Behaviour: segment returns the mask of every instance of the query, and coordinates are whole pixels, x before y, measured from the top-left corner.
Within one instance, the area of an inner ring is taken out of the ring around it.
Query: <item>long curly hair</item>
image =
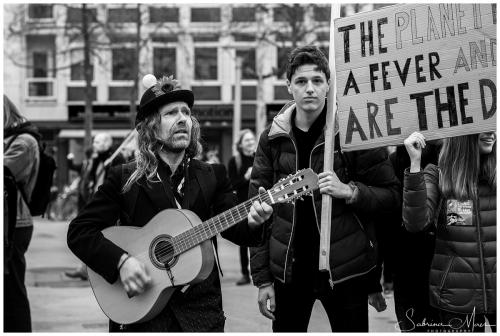
[[[129,178],[123,187],[122,191],[127,192],[132,186],[135,183],[145,175],[147,182],[158,182],[157,178],[158,160],[157,154],[162,150],[163,144],[160,135],[161,116],[158,111],[149,115],[136,126],[138,132],[137,143],[138,147],[137,164],[136,169]],[[185,151],[185,157],[192,158],[196,156],[199,150],[198,145],[200,138],[200,125],[197,119],[193,116],[191,116],[192,123],[191,136],[190,142]]]

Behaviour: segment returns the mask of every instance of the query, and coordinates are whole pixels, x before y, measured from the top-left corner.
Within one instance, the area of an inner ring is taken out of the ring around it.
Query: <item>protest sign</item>
[[[396,5],[335,20],[333,31],[336,48],[335,52],[338,111],[341,145],[346,151],[402,144],[404,139],[414,131],[420,131],[428,140],[496,130],[496,4],[420,4]]]

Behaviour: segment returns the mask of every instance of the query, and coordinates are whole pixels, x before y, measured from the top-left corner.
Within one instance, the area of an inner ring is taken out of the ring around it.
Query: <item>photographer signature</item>
[[[465,319],[463,321],[461,318],[455,317],[449,320],[448,323],[438,322],[430,322],[424,317],[421,322],[416,322],[413,320],[414,312],[414,308],[409,308],[406,312],[405,316],[410,323],[409,327],[405,329],[400,329],[399,325],[400,321],[396,324],[395,328],[400,331],[405,332],[409,332],[414,330],[415,328],[420,327],[437,328],[437,330],[442,330],[446,329],[459,330],[465,327],[473,332],[475,328],[483,328],[487,326],[492,327],[497,325],[490,324],[485,321],[477,324],[475,320],[476,316],[475,307],[472,313],[465,315]]]

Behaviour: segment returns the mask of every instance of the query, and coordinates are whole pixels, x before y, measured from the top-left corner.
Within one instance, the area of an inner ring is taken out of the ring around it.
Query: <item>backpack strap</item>
[[[14,134],[10,140],[8,141],[6,145],[4,145],[4,152],[5,152],[9,149],[11,145],[17,137],[20,134]]]
[[[26,194],[24,190],[24,189],[20,183],[16,181],[17,188],[21,194],[22,197],[26,205],[28,205],[29,204],[27,195]],[[19,134],[14,134],[12,137],[4,147],[4,153],[9,149],[12,144],[17,138],[20,134],[24,134],[22,133],[17,133]],[[38,139],[37,142],[38,144]]]

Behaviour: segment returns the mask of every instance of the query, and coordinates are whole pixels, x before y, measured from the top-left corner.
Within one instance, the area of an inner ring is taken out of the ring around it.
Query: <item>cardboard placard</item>
[[[338,111],[341,145],[344,150],[358,150],[390,145],[401,145],[406,137],[415,131],[421,132],[428,140],[496,130],[496,4],[422,4],[396,5],[335,20],[334,29],[336,50],[335,51]]]

